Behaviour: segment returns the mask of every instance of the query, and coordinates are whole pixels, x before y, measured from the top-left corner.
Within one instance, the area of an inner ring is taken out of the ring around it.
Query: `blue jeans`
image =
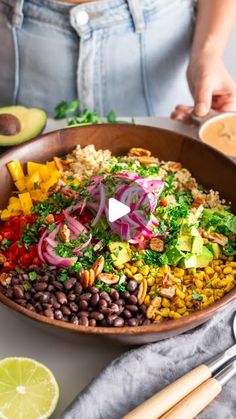
[[[105,115],[112,109],[119,115],[127,116],[168,115],[177,103],[191,104],[192,100],[187,86],[185,74],[194,23],[194,0],[104,0],[73,6],[53,0],[0,0],[0,105],[19,104],[42,107],[51,115],[56,104],[62,100],[70,100],[79,97],[82,105],[97,110],[99,114]]]

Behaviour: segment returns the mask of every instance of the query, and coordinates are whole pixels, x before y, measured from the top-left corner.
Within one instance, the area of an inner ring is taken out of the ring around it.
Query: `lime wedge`
[[[6,358],[0,361],[0,419],[46,419],[50,417],[56,408],[59,396],[59,388],[55,378],[50,370],[42,364],[32,359],[19,357],[14,357],[10,358]]]

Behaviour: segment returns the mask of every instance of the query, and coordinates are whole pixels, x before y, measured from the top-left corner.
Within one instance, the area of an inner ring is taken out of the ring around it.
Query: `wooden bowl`
[[[13,159],[19,159],[23,164],[30,160],[38,162],[44,162],[56,155],[60,156],[70,152],[78,143],[82,146],[89,144],[94,144],[96,148],[109,149],[115,154],[120,155],[125,154],[130,147],[142,147],[150,149],[154,155],[164,160],[179,161],[192,172],[199,182],[207,188],[219,191],[222,197],[231,202],[232,209],[236,214],[236,163],[219,152],[203,143],[166,130],[142,126],[128,125],[105,125],[73,128],[60,130],[44,135],[39,138],[26,143],[8,151],[0,156],[1,178],[1,184],[0,207],[3,208],[7,202],[13,188],[13,184],[5,164]],[[64,335],[68,332],[75,334],[81,339],[82,335],[108,338],[126,344],[139,344],[157,341],[179,334],[194,328],[206,321],[230,302],[236,298],[236,287],[231,292],[206,309],[199,311],[177,320],[169,320],[161,323],[146,326],[114,328],[78,326],[64,322],[49,319],[44,316],[34,313],[10,300],[0,292],[0,301],[11,309],[31,319],[52,332],[57,331]]]

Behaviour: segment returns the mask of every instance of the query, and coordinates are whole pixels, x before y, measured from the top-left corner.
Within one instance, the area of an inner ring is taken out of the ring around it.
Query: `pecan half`
[[[102,273],[104,267],[104,263],[105,261],[103,256],[102,255],[93,263],[92,268],[94,271],[95,277],[96,277],[100,274]]]
[[[62,186],[61,182],[57,181],[59,182],[57,182],[48,189],[48,195],[50,196],[54,194],[55,193],[59,192]]]
[[[11,284],[12,276],[11,274],[3,272],[3,273],[0,274],[0,284],[5,287],[9,286]]]
[[[151,155],[151,151],[143,148],[131,148],[128,153],[128,156],[140,157],[141,156],[146,156],[150,157]]]
[[[177,172],[182,169],[182,164],[179,162],[170,162],[168,165],[168,169],[172,172],[174,173]]]
[[[139,156],[141,157],[137,157],[137,160],[142,164],[148,165],[152,165],[155,166],[159,162],[157,158],[150,156],[151,157],[147,156]]]
[[[50,224],[49,225],[54,223],[55,221],[54,215],[52,214],[48,214],[45,218],[45,220],[44,220],[46,224]]]
[[[98,280],[103,282],[109,285],[115,284],[119,282],[119,276],[114,274],[106,273],[100,273],[97,277]]]
[[[163,252],[164,250],[164,244],[163,240],[162,240],[158,238],[152,238],[150,242],[150,246],[151,250],[155,251],[156,252]]]
[[[1,252],[0,254],[0,265],[4,265],[4,263],[5,263],[7,259],[6,260],[5,254],[4,256]]]
[[[201,205],[204,205],[205,203],[205,199],[201,196],[203,195],[198,195],[200,196],[197,196],[194,200],[192,204],[192,208],[197,208]]]
[[[63,199],[68,200],[73,200],[75,198],[76,192],[73,190],[69,188],[63,188],[61,192],[61,195]]]
[[[80,281],[84,288],[92,287],[94,283],[95,277],[93,269],[89,269],[91,270],[86,270],[82,271],[80,277]]]
[[[151,302],[150,306],[148,307],[146,313],[146,317],[149,319],[153,319],[154,317],[155,319],[156,311],[161,305],[161,301],[162,301],[160,297],[154,297],[154,298]]]
[[[224,247],[228,242],[228,238],[225,236],[221,234],[217,233],[212,233],[208,234],[208,239],[213,241],[214,242],[219,244]]]
[[[70,231],[66,224],[62,224],[59,230],[58,234],[58,238],[59,238],[61,242],[66,243],[68,243],[70,240]]]
[[[158,289],[158,293],[162,296],[168,298],[173,298],[175,295],[176,290],[175,287],[164,288],[162,287]]]
[[[195,180],[191,180],[187,182],[186,182],[184,186],[187,188],[185,189],[191,190],[195,189],[197,186],[197,184]]]
[[[147,293],[147,281],[144,277],[143,279],[144,280],[140,283],[137,297],[138,301],[138,304],[142,305],[141,304],[143,303]]]

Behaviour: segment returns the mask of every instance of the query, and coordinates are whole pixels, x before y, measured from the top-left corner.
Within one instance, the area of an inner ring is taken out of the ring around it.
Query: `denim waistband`
[[[168,12],[169,7],[189,7],[194,4],[194,0],[104,0],[75,5],[67,4],[69,3],[53,0],[2,0],[2,2],[10,7],[10,23],[14,26],[20,27],[23,21],[24,15],[40,22],[56,25],[69,30],[75,29],[80,36],[87,36],[93,30],[106,28],[125,23],[129,24],[131,22],[136,32],[141,32],[145,29],[146,21],[154,15]]]

